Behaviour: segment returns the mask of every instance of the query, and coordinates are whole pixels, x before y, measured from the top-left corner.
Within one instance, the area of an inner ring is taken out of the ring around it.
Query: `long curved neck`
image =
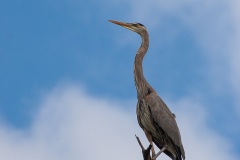
[[[143,98],[144,96],[148,94],[150,88],[152,88],[145,79],[144,74],[143,76],[143,72],[142,65],[143,59],[148,49],[149,43],[149,37],[147,31],[144,31],[141,35],[142,41],[141,45],[136,54],[134,64],[134,75],[135,85],[137,90],[137,94],[139,98]]]

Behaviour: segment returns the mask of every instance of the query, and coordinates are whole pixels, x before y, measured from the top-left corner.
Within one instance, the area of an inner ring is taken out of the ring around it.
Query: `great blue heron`
[[[151,145],[155,143],[160,150],[160,152],[156,155],[153,146],[152,149],[152,156],[154,160],[162,151],[173,160],[180,160],[185,159],[185,154],[181,139],[180,133],[175,119],[175,115],[171,111],[158,95],[156,91],[152,88],[146,80],[143,74],[142,63],[144,57],[148,49],[149,43],[149,38],[148,33],[144,25],[137,23],[126,23],[112,20],[108,20],[111,22],[133,31],[137,33],[141,36],[142,40],[141,45],[136,54],[134,64],[134,77],[138,100],[137,105],[137,116],[138,122],[140,126],[144,131]]]

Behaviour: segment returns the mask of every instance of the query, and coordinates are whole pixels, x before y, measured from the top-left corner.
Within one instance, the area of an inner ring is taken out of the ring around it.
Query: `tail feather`
[[[183,149],[182,151],[182,148],[175,145],[176,151],[176,160],[185,160],[185,154]]]

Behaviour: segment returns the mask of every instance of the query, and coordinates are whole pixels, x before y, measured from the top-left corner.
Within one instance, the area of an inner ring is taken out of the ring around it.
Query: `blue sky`
[[[125,29],[107,22],[110,19],[131,22],[140,22],[148,28],[150,37],[150,47],[143,64],[145,77],[169,106],[173,112],[177,113],[177,120],[183,128],[193,126],[184,131],[180,128],[181,132],[187,133],[184,137],[195,137],[193,141],[187,140],[187,146],[194,142],[199,143],[199,146],[205,146],[195,139],[202,138],[202,142],[213,137],[217,137],[210,147],[218,146],[217,144],[226,144],[228,152],[221,157],[233,155],[232,159],[240,157],[240,129],[238,125],[240,121],[240,96],[239,46],[240,32],[239,13],[240,3],[236,1],[189,1],[179,2],[162,0],[158,2],[152,1],[88,1],[75,0],[45,1],[14,0],[10,1],[1,0],[0,5],[0,74],[0,122],[1,139],[6,138],[6,146],[5,150],[19,152],[19,148],[11,147],[13,139],[30,132],[30,137],[34,137],[31,143],[37,144],[35,132],[40,128],[40,133],[45,133],[46,129],[52,128],[44,121],[49,121],[54,125],[66,124],[70,120],[64,117],[60,124],[52,116],[58,120],[59,116],[67,117],[71,115],[78,117],[77,113],[83,117],[75,120],[84,121],[88,113],[95,113],[96,107],[102,108],[99,114],[105,114],[103,109],[108,109],[118,117],[115,121],[120,123],[123,118],[136,119],[135,112],[136,93],[133,78],[133,62],[135,53],[141,42],[138,35]],[[27,146],[30,138],[23,137],[20,142]],[[76,154],[74,145],[70,144],[69,152]],[[43,151],[44,159],[53,158]],[[72,106],[69,115],[64,106]],[[197,132],[201,127],[205,132],[202,136]],[[67,147],[57,144],[52,148]],[[139,129],[138,124],[134,121],[132,125]],[[70,98],[64,101],[70,94],[77,99]],[[50,155],[62,149],[55,149]],[[99,118],[104,122],[111,120]],[[131,133],[135,131],[129,126]],[[50,140],[52,134],[47,134]],[[7,134],[14,135],[7,138]],[[81,109],[75,109],[76,105]],[[53,131],[63,130],[59,128]],[[87,111],[84,115],[80,113]],[[86,155],[85,159],[90,159]],[[122,125],[123,128],[128,126]]]

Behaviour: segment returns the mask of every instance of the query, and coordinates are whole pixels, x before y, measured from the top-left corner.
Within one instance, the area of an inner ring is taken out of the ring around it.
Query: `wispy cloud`
[[[233,0],[235,1],[232,1],[230,10],[231,12],[232,17],[231,18],[233,25],[231,29],[232,31],[232,35],[230,40],[228,43],[229,49],[227,54],[230,58],[230,66],[231,70],[230,71],[230,75],[232,87],[236,94],[235,96],[236,102],[236,108],[238,111],[238,112],[240,116],[240,111],[239,107],[240,101],[239,102],[240,96],[240,72],[239,67],[240,69],[240,62],[239,64],[240,58],[240,53],[239,55],[240,48],[239,44],[240,40],[240,5],[239,1]]]
[[[140,137],[146,147],[148,144],[142,131],[138,125],[136,120],[135,109],[135,105],[131,102],[122,103],[107,99],[102,99],[95,97],[89,95],[77,86],[71,85],[72,86],[58,87],[46,95],[42,100],[39,111],[35,118],[32,126],[27,130],[18,130],[7,127],[2,123],[0,127],[0,155],[2,159],[12,160],[19,159],[17,160],[43,159],[48,160],[79,159],[83,160],[94,159],[142,159],[141,151],[134,136],[136,134]],[[172,102],[171,106],[179,109],[173,111],[177,114],[177,119],[182,135],[183,143],[185,147],[187,159],[192,159],[199,160],[206,159],[233,160],[238,159],[231,152],[231,144],[225,139],[209,128],[206,124],[206,113],[196,101],[188,98],[177,102]],[[161,159],[170,159],[162,155]],[[130,110],[125,108],[134,108]]]
[[[238,112],[240,116],[239,104],[240,86],[240,69],[239,62],[240,58],[239,54],[240,46],[239,48],[240,34],[240,25],[239,21],[240,17],[239,11],[240,7],[240,3],[236,0],[230,1],[220,1],[216,0],[204,1],[194,1],[188,0],[179,2],[173,1],[155,1],[151,0],[146,3],[142,1],[131,0],[132,11],[128,14],[133,18],[148,24],[153,33],[158,28],[159,28],[167,17],[173,17],[183,24],[194,37],[194,39],[202,51],[201,52],[205,59],[206,65],[210,67],[204,71],[205,77],[213,93],[217,95],[231,94],[235,101],[235,108]],[[178,35],[176,34],[182,30],[176,30],[171,36]]]

